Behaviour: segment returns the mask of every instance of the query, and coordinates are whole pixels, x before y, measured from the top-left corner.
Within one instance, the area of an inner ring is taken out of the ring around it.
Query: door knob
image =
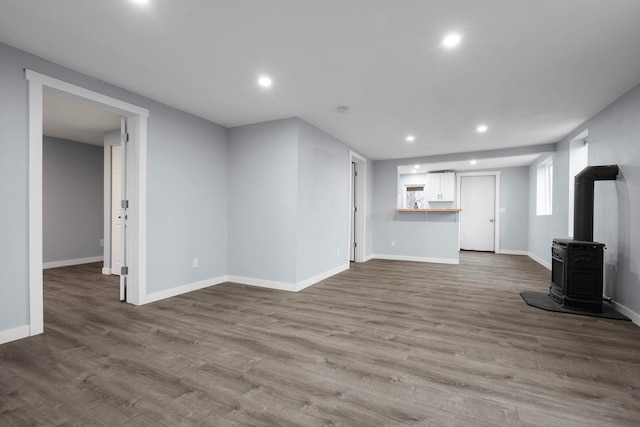
[[[488,221],[493,222],[494,222],[494,219],[491,219]]]

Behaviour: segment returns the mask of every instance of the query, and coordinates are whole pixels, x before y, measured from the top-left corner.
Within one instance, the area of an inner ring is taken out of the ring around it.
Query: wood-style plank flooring
[[[524,290],[546,290],[550,272],[526,257],[462,252],[459,266],[378,260],[352,265],[351,269],[295,294],[228,283],[140,307],[117,302],[117,279],[100,275],[100,264],[45,270],[45,334],[0,346],[0,425],[219,426],[640,426],[640,328],[631,322],[547,312],[525,305],[518,293]]]

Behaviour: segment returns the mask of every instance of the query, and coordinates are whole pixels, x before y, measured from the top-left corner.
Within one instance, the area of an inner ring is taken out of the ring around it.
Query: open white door
[[[121,120],[121,143],[119,152],[120,172],[120,182],[115,184],[120,186],[120,198],[113,206],[116,210],[119,206],[119,218],[120,222],[119,231],[119,256],[120,290],[120,300],[126,302],[127,294],[126,290],[128,269],[126,261],[126,239],[127,217],[128,203],[126,189],[126,157],[128,137],[127,120],[124,116]],[[116,246],[115,242],[112,242],[113,246]]]
[[[495,252],[495,202],[496,196],[495,192],[496,180],[495,176],[489,175],[484,176],[465,176],[461,177],[460,191],[460,206],[462,209],[460,223],[460,247],[464,250],[487,251]]]
[[[112,275],[120,275],[122,266],[121,249],[122,218],[121,213],[122,189],[122,170],[121,145],[112,145],[110,149],[111,163],[110,161],[111,169],[110,173],[111,185],[110,189],[111,191],[110,203],[111,209],[111,224],[110,228],[111,242],[111,261],[110,270]]]

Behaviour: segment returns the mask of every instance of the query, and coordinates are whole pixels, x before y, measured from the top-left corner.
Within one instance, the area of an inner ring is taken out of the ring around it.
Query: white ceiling
[[[0,0],[0,41],[229,127],[296,115],[326,131],[372,159],[404,158],[556,142],[640,81],[640,0],[279,0],[151,0],[145,7],[126,0],[95,1],[61,0]],[[450,52],[441,46],[441,38],[449,31],[459,31],[464,38],[459,48]],[[259,74],[271,75],[274,86],[265,91],[255,85]],[[475,127],[482,122],[490,126],[487,134],[476,134]],[[336,114],[336,106],[349,105],[349,114]],[[403,139],[411,133],[418,139],[410,144]]]
[[[500,169],[510,167],[527,166],[532,164],[540,157],[549,153],[537,153],[535,154],[517,155],[506,157],[494,157],[475,160],[474,164],[467,160],[432,163],[425,164],[423,163],[398,166],[398,174],[412,174],[414,170],[418,173],[425,173],[439,171],[450,171],[461,172],[474,170],[474,171],[486,169]]]

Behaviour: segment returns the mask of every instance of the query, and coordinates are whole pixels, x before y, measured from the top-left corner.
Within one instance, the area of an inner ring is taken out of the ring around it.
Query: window
[[[424,186],[407,186],[406,191],[406,208],[413,208],[417,209],[420,208],[424,208]]]
[[[536,215],[552,215],[552,199],[553,177],[553,158],[551,155],[550,157],[541,162],[537,167],[537,192]]]
[[[574,216],[574,200],[575,176],[588,166],[588,145],[587,141],[588,135],[587,130],[570,142],[569,175],[568,220],[568,235],[573,238]]]

